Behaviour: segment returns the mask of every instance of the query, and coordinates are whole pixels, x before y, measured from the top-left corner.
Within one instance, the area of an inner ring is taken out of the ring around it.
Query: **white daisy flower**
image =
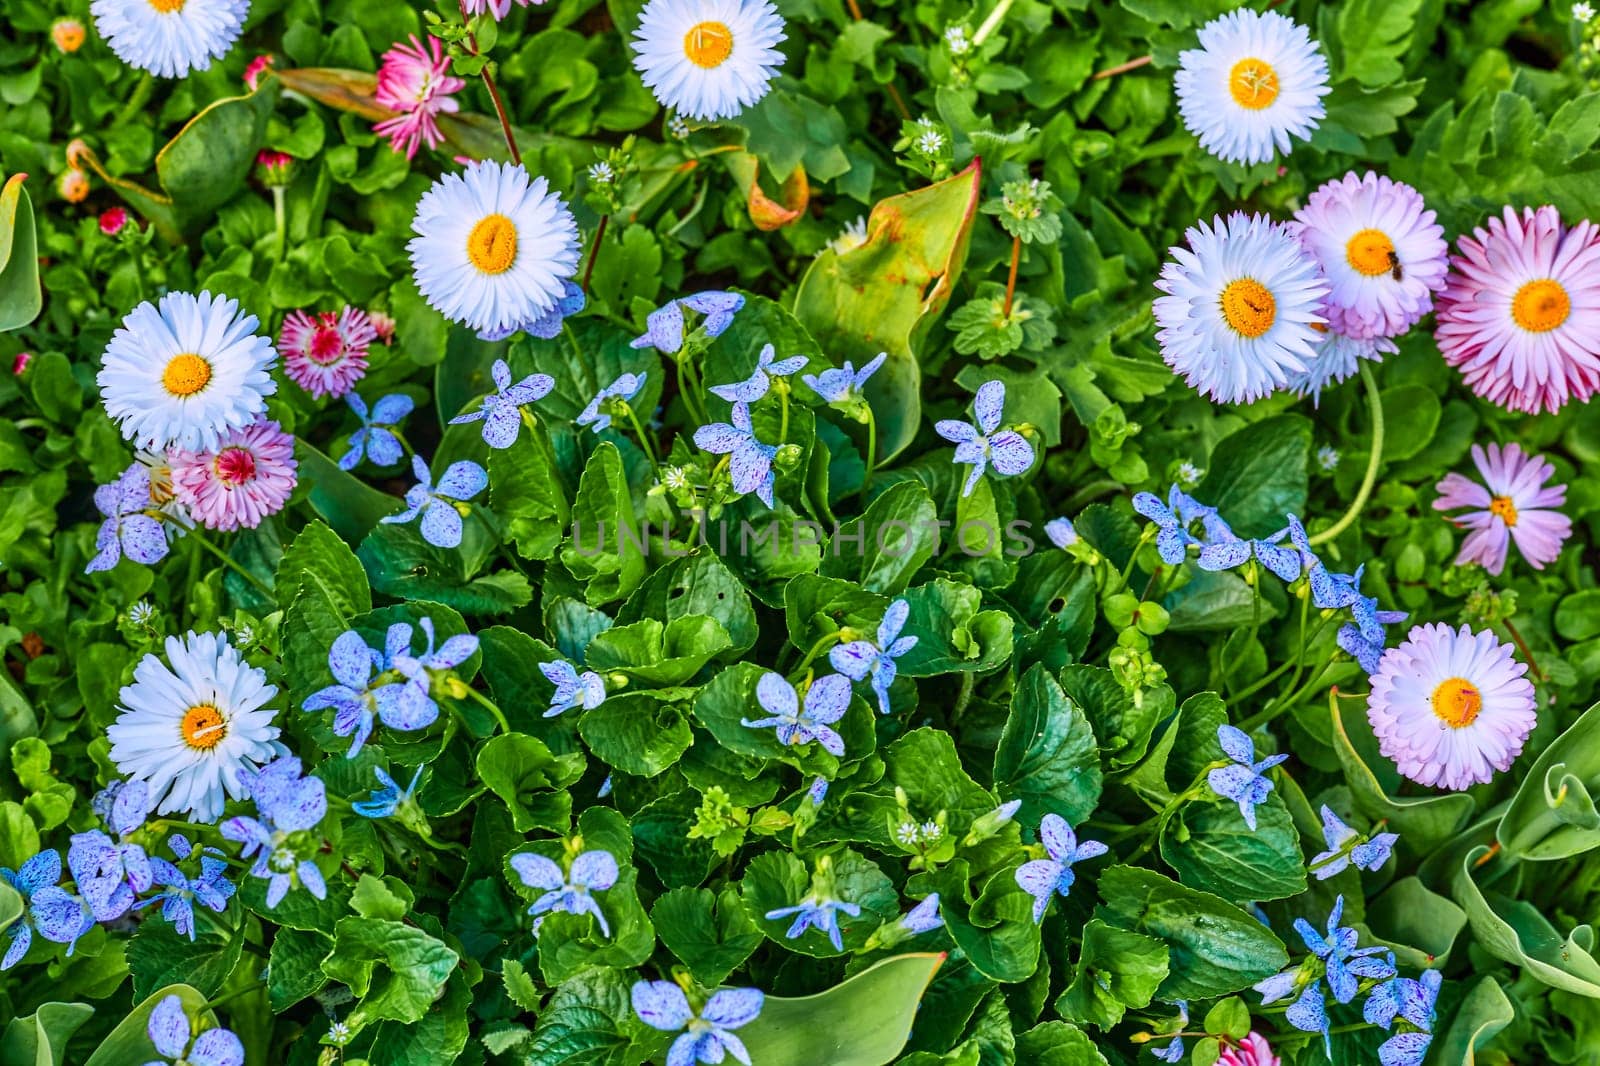
[[[855,220],[848,222],[838,236],[829,242],[829,247],[838,254],[843,254],[865,245],[868,239],[867,219],[863,216],[858,216]]]
[[[1571,9],[1571,17],[1580,24],[1586,24],[1594,18],[1595,10],[1591,4],[1586,2],[1574,3]]]
[[[1277,152],[1289,153],[1292,136],[1307,140],[1325,114],[1321,98],[1329,92],[1327,60],[1304,27],[1277,13],[1240,9],[1218,17],[1199,30],[1200,49],[1183,50],[1175,83],[1184,123],[1207,151],[1227,161],[1253,164],[1271,160]]]
[[[213,58],[223,58],[239,36],[250,6],[248,0],[94,0],[90,8],[97,30],[119,58],[130,65],[161,77],[181,77],[193,70],[208,70]]]
[[[765,96],[770,81],[785,58],[774,46],[785,39],[783,20],[767,0],[652,0],[644,6],[632,43],[635,67],[661,104],[703,121],[732,118]]]
[[[258,319],[240,312],[238,301],[222,296],[173,292],[161,297],[159,305],[143,301],[127,315],[108,343],[97,379],[107,414],[119,424],[124,437],[153,452],[176,445],[194,451],[213,447],[224,432],[249,426],[265,411],[265,397],[277,391],[269,372],[277,357],[269,338],[257,335]]]
[[[579,259],[578,229],[572,214],[543,177],[531,179],[522,165],[489,161],[469,165],[462,175],[446,174],[421,197],[413,223],[415,236],[408,244],[417,286],[430,305],[446,317],[480,331],[510,331],[551,311],[564,294],[564,281],[575,274]]]
[[[241,777],[289,751],[276,739],[281,731],[271,724],[276,712],[263,706],[277,694],[277,688],[267,683],[264,671],[246,664],[222,634],[190,632],[184,638],[168,637],[164,645],[170,667],[154,654],[147,654],[134,670],[134,684],[121,688],[119,716],[107,729],[111,758],[123,776],[147,783],[152,804],[159,802],[159,814],[182,812],[196,822],[212,823],[220,816],[227,797],[242,798],[246,794]]]
[[[1157,336],[1165,362],[1203,395],[1219,403],[1250,402],[1287,385],[1293,376],[1307,372],[1325,335],[1314,327],[1326,324],[1320,310],[1329,289],[1315,263],[1291,231],[1264,215],[1249,216],[1236,212],[1225,221],[1218,215],[1208,227],[1203,221],[1186,232],[1188,247],[1174,247],[1155,287],[1167,294],[1154,300],[1154,315],[1161,329]]]

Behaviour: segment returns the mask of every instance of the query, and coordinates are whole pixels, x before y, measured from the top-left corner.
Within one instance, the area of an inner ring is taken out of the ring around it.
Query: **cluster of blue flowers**
[[[218,914],[225,910],[237,887],[226,878],[227,866],[217,849],[198,849],[181,833],[169,833],[164,840],[176,861],[149,852],[135,837],[143,837],[150,811],[148,786],[142,781],[114,782],[95,796],[91,805],[109,830],[94,829],[72,835],[65,866],[77,891],[71,892],[62,886],[63,865],[59,852],[49,848],[29,858],[17,871],[0,867],[0,878],[23,898],[24,912],[0,933],[9,939],[0,970],[11,969],[29,952],[36,934],[48,941],[66,945],[70,957],[78,940],[97,924],[117,921],[133,910],[159,904],[161,916],[181,934],[195,939],[195,902]],[[179,867],[180,862],[196,869],[192,876]]]
[[[593,893],[608,890],[616,884],[619,876],[618,863],[610,852],[596,849],[580,852],[572,857],[567,869],[548,857],[532,852],[522,852],[511,857],[510,866],[526,886],[543,891],[526,912],[536,917],[534,929],[536,935],[543,915],[549,912],[564,912],[576,915],[589,914],[596,920],[602,936],[609,938],[610,930],[604,914]]]
[[[1293,924],[1309,953],[1305,961],[1255,985],[1264,1005],[1295,997],[1285,1013],[1285,1020],[1302,1031],[1322,1034],[1331,1058],[1331,1041],[1326,996],[1329,991],[1338,1004],[1350,1004],[1362,991],[1362,981],[1367,981],[1368,998],[1363,1008],[1364,1019],[1387,1030],[1400,1018],[1406,1025],[1379,1048],[1382,1066],[1420,1066],[1430,1043],[1435,1002],[1440,983],[1438,971],[1427,971],[1417,980],[1398,977],[1392,952],[1380,946],[1358,947],[1359,936],[1354,929],[1340,926],[1345,899],[1340,895],[1331,910],[1324,934],[1302,918]]]
[[[336,683],[309,696],[301,706],[306,712],[334,708],[333,732],[339,736],[354,736],[346,757],[354,758],[370,737],[377,719],[393,730],[407,732],[425,729],[438,719],[439,708],[434,696],[440,680],[478,651],[478,637],[464,634],[450,637],[437,648],[433,621],[426,617],[418,623],[427,643],[420,655],[411,650],[413,627],[408,623],[395,623],[388,628],[383,653],[369,647],[357,631],[347,631],[335,640],[329,651],[329,667]]]
[[[1359,589],[1363,566],[1349,574],[1330,571],[1313,550],[1304,527],[1295,515],[1287,515],[1285,528],[1264,539],[1239,538],[1215,508],[1200,503],[1173,484],[1165,504],[1152,493],[1142,492],[1133,497],[1134,510],[1157,525],[1156,547],[1162,561],[1175,567],[1187,560],[1189,548],[1198,548],[1196,566],[1211,572],[1231,570],[1252,559],[1289,584],[1305,576],[1313,605],[1323,610],[1350,610],[1352,622],[1344,624],[1337,633],[1338,644],[1370,673],[1376,671],[1386,643],[1386,626],[1405,620],[1406,613],[1379,610],[1377,598],[1363,596]],[[1198,522],[1200,535],[1191,531]]]
[[[153,1008],[147,1023],[147,1036],[164,1060],[148,1062],[144,1066],[167,1066],[168,1062],[190,1066],[245,1066],[245,1052],[243,1043],[233,1031],[220,1027],[210,1028],[195,1034],[180,997],[174,994],[164,998]]]
[[[327,814],[325,784],[315,777],[303,777],[300,759],[285,755],[257,771],[247,788],[257,808],[257,818],[237,816],[220,823],[222,837],[241,844],[241,858],[257,857],[249,874],[267,880],[266,905],[274,908],[294,885],[303,886],[316,900],[326,898],[326,883],[313,858],[320,849],[321,839],[312,833]]]

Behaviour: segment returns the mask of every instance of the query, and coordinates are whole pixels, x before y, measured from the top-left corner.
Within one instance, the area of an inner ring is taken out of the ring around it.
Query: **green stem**
[[[465,687],[466,694],[488,710],[496,720],[501,730],[505,735],[513,732],[505,715],[495,703],[470,686]]]
[[[208,1001],[208,1006],[214,1008],[234,999],[257,992],[264,987],[262,982],[258,981],[219,996]]]
[[[217,546],[195,528],[188,531],[187,535],[193,538],[260,593],[270,599],[276,599],[273,590]]]
[[[1365,508],[1374,486],[1381,463],[1385,436],[1385,425],[1380,394],[1369,361],[1361,360],[1358,366],[1367,392],[1372,423],[1372,441],[1368,464],[1358,493],[1344,514],[1334,525],[1311,536],[1308,542],[1314,546],[1333,540],[1352,524]]]
[[[286,256],[287,239],[286,220],[285,191],[284,187],[275,185],[272,189],[274,208],[275,232],[277,243],[277,259],[281,262]]]
[[[875,415],[869,405],[867,409],[867,450],[865,458],[865,470],[861,492],[864,501],[867,497],[875,467],[877,446],[876,441],[877,434]]]
[[[645,452],[656,472],[659,481],[660,471],[653,443],[639,421],[631,404],[626,406],[629,421],[638,437]]]
[[[974,48],[980,46],[999,25],[1002,21],[1012,5],[1013,0],[999,0],[998,4],[980,26],[974,35],[972,42]]]
[[[1238,727],[1247,732],[1251,732],[1267,724],[1295,705],[1299,700],[1318,686],[1328,666],[1333,664],[1332,660],[1320,665],[1305,685],[1298,689],[1288,689],[1287,694],[1272,701],[1261,712],[1247,720]]]
[[[128,125],[143,109],[153,91],[154,77],[147,72],[141,75],[125,105],[112,121],[111,128],[115,129]]]
[[[791,675],[798,675],[807,669],[811,663],[823,650],[841,639],[841,634],[838,630],[829,634],[825,634],[815,642],[795,669],[791,671]]]
[[[1070,517],[1084,505],[1101,496],[1122,491],[1124,487],[1123,483],[1114,479],[1102,479],[1085,486],[1068,498],[1062,509],[1063,513]]]
[[[780,422],[780,446],[786,444],[789,421],[789,390],[787,386],[780,384],[781,417]]]

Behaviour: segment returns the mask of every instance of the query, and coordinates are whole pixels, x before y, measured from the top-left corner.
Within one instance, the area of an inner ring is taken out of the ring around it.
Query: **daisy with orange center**
[[[1600,388],[1600,227],[1585,219],[1567,227],[1554,207],[1510,209],[1460,239],[1439,304],[1435,337],[1446,361],[1462,371],[1467,385],[1480,396],[1507,409],[1529,413],[1554,412],[1570,401],[1585,401]]]
[[[248,665],[222,634],[190,634],[165,639],[166,660],[148,653],[135,668],[133,683],[121,689],[117,720],[107,728],[111,759],[123,776],[147,783],[151,803],[160,814],[179,813],[197,822],[212,822],[220,815],[226,799],[244,797],[243,775],[287,752],[272,721],[276,712],[267,706],[277,693],[261,669]]]
[[[1492,633],[1434,624],[1413,627],[1406,641],[1385,652],[1372,678],[1367,713],[1383,754],[1394,760],[1401,775],[1423,784],[1458,790],[1490,781],[1495,773],[1509,768],[1537,722],[1534,686],[1525,676],[1528,667],[1514,659],[1511,644],[1500,644]]]
[[[632,44],[635,66],[662,105],[704,122],[733,117],[762,98],[784,57],[775,46],[785,39],[783,20],[767,0],[649,0],[642,12]]]
[[[1229,162],[1258,164],[1290,151],[1293,138],[1308,139],[1324,115],[1322,97],[1329,92],[1327,61],[1305,28],[1276,12],[1259,13],[1246,8],[1227,13],[1204,26],[1198,33],[1199,48],[1181,52],[1175,82],[1183,122],[1205,150]]]
[[[1187,231],[1187,247],[1174,247],[1155,287],[1165,294],[1153,302],[1163,359],[1201,394],[1219,403],[1249,402],[1282,388],[1308,373],[1324,336],[1320,309],[1328,288],[1315,264],[1289,230],[1264,216],[1236,213],[1226,220],[1220,216]]]
[[[1482,479],[1482,484],[1452,471],[1437,484],[1438,497],[1432,506],[1438,511],[1466,510],[1452,518],[1457,526],[1470,530],[1455,560],[1456,566],[1477,563],[1496,576],[1504,569],[1509,544],[1514,543],[1522,557],[1537,570],[1554,561],[1571,533],[1572,521],[1559,510],[1566,498],[1565,484],[1548,485],[1555,467],[1541,457],[1524,453],[1518,444],[1473,446],[1472,457]]]
[[[90,8],[98,32],[123,62],[161,77],[180,78],[195,70],[207,70],[213,60],[225,56],[239,36],[249,11],[249,0],[94,0]]]

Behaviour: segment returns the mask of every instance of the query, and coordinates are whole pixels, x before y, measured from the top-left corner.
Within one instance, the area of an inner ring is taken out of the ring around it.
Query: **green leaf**
[[[890,358],[866,385],[866,396],[878,419],[881,462],[894,457],[909,445],[921,425],[920,358],[928,332],[946,305],[963,266],[981,190],[980,167],[978,163],[935,185],[887,198],[874,206],[868,221],[868,241],[842,255],[829,247],[808,268],[795,299],[795,314],[825,351],[860,368],[885,350]]]
[[[456,952],[418,927],[398,921],[348,916],[335,925],[333,951],[321,964],[322,971],[332,979],[348,985],[361,1002],[356,1011],[363,1020],[388,1019],[404,1022],[418,1022],[430,1011],[460,959]]]
[[[1222,439],[1211,453],[1209,468],[1192,495],[1203,503],[1217,508],[1240,537],[1266,537],[1284,528],[1286,514],[1304,514],[1307,496],[1307,472],[1312,433],[1311,421],[1298,414],[1281,414],[1252,423]]]
[[[653,618],[613,626],[595,636],[585,650],[586,665],[595,670],[620,672],[649,687],[668,687],[686,684],[712,659],[731,647],[730,638],[721,623],[708,615],[681,615],[664,624]]]
[[[679,704],[660,701],[646,694],[626,692],[609,698],[600,706],[584,712],[578,722],[579,732],[594,754],[609,766],[638,777],[654,777],[675,764],[694,740],[684,709]]]
[[[763,939],[761,929],[730,885],[717,894],[708,889],[685,887],[672,890],[658,898],[651,910],[652,920],[662,941],[673,954],[689,968],[698,982],[709,988],[717,987],[759,947]]]
[[[1077,826],[1095,809],[1100,797],[1102,778],[1095,735],[1081,708],[1067,696],[1043,666],[1035,665],[1022,677],[1012,697],[1010,711],[995,754],[994,769],[995,790],[1005,800],[1020,798],[1023,802],[1018,818],[1025,824],[1036,824],[1047,813],[1057,814]]]
[[[0,332],[18,329],[31,323],[42,309],[42,292],[40,283],[34,218],[31,200],[23,183],[27,175],[15,174],[0,189]]]
[[[1432,1060],[1442,1066],[1476,1066],[1475,1052],[1514,1021],[1516,1012],[1511,1001],[1495,977],[1482,978],[1467,992],[1447,1030],[1436,1038],[1432,1050]]]
[[[755,642],[759,631],[755,614],[748,595],[739,580],[715,554],[707,552],[672,560],[652,572],[616,613],[616,624],[623,625],[649,618],[659,619],[669,624],[681,617],[708,616],[722,624],[731,642],[730,653],[745,653]]]
[[[906,1044],[921,997],[945,956],[938,954],[908,954],[882,960],[839,985],[813,996],[794,998],[768,996],[758,1017],[738,1031],[754,1062],[767,1066],[884,1066],[894,1060]]]
[[[503,522],[506,538],[514,542],[519,555],[527,559],[549,560],[560,544],[571,513],[548,434],[541,425],[521,432],[509,448],[491,450],[488,465],[492,503],[496,516]]]
[[[267,980],[269,1003],[274,1013],[280,1013],[318,991],[327,983],[320,965],[333,949],[333,938],[320,932],[279,927],[274,933],[270,950]]]
[[[611,442],[601,442],[585,466],[572,510],[573,532],[572,543],[561,550],[561,560],[574,577],[584,583],[586,602],[595,607],[626,597],[642,582],[646,568],[635,512],[620,453]]]
[[[299,532],[284,553],[278,567],[275,582],[275,593],[281,605],[288,606],[309,586],[318,586],[327,596],[328,601],[346,618],[369,612],[372,608],[368,578],[360,562],[344,540],[322,521],[313,521]]]
[[[555,755],[544,742],[521,733],[496,735],[483,745],[476,758],[477,775],[508,806],[518,833],[541,827],[556,832],[565,832],[570,821],[571,797],[565,790],[582,775],[586,759],[580,754]]]
[[[1107,1062],[1097,1049],[1089,1036],[1077,1027],[1061,1021],[1048,1021],[1020,1035],[1016,1047],[1019,1063],[1025,1062],[1032,1066],[1107,1066]]]
[[[1381,87],[1401,78],[1405,72],[1402,61],[1409,47],[1413,25],[1422,7],[1422,0],[1352,0],[1340,8],[1338,14],[1338,31],[1343,61],[1340,68],[1340,79],[1349,78],[1368,86]]]
[[[1162,1000],[1205,999],[1239,991],[1285,968],[1289,958],[1281,941],[1250,914],[1215,895],[1185,887],[1153,871],[1129,866],[1114,866],[1101,873],[1097,887],[1104,903],[1095,914],[1110,923],[1164,940],[1170,949],[1170,971],[1157,993]]]
[[[852,851],[846,850],[831,853],[836,898],[856,904],[861,908],[860,916],[837,915],[845,951],[835,950],[826,933],[810,927],[794,940],[787,937],[794,915],[767,919],[766,914],[800,904],[811,892],[811,875],[798,858],[788,852],[770,852],[757,856],[746,869],[740,888],[743,903],[762,932],[772,941],[790,951],[816,958],[831,958],[862,949],[873,931],[881,924],[898,918],[900,898],[892,883],[876,864]]]
[[[1400,879],[1366,905],[1364,921],[1374,940],[1387,943],[1395,952],[1401,967],[1425,968],[1446,966],[1459,933],[1466,925],[1466,913],[1448,898],[1431,890],[1417,876]]]
[[[514,959],[508,958],[502,962],[502,978],[508,998],[524,1011],[533,1012],[538,1010],[541,998],[536,984],[521,963]]]
[[[1164,826],[1160,843],[1161,856],[1185,885],[1229,898],[1262,901],[1285,898],[1304,892],[1308,883],[1299,838],[1283,800],[1275,794],[1256,808],[1257,825],[1253,831],[1245,822],[1235,802],[1188,803]]]
[[[1127,1008],[1142,1008],[1148,1005],[1169,971],[1169,950],[1161,940],[1091,919],[1084,927],[1076,972],[1072,982],[1056,1003],[1056,1009],[1068,1020],[1108,1030],[1120,1022]]]
[[[82,1003],[47,1002],[39,1005],[32,1016],[12,1018],[0,1034],[0,1061],[9,1066],[63,1066],[68,1041],[95,1012],[94,1006]]]
[[[538,1024],[524,1061],[542,1066],[634,1066],[640,1057],[629,1052],[633,1031],[643,1026],[635,1020],[629,996],[630,981],[615,970],[591,969],[571,978],[559,986],[538,1018]]]
[[[899,481],[874,498],[859,521],[843,523],[830,542],[830,550],[823,560],[822,573],[829,577],[846,579],[873,593],[893,596],[903,591],[912,576],[934,556],[938,536],[937,513],[926,487],[917,481]]]
[[[1016,883],[1014,866],[1003,867],[991,873],[977,874],[982,887],[975,893],[971,887],[972,875],[966,859],[957,859],[934,872],[917,875],[908,883],[908,891],[915,895],[938,890],[947,932],[977,970],[993,981],[1008,983],[1023,982],[1039,967],[1042,934],[1032,915],[1033,899]]]
[[[942,578],[938,578],[905,593],[911,612],[901,635],[918,637],[917,645],[896,661],[900,674],[910,677],[925,677],[954,672],[987,672],[1000,666],[1012,653],[1013,618],[1001,610],[980,610],[982,596],[978,589]]]
[[[1511,857],[1535,860],[1551,860],[1571,857],[1600,846],[1600,816],[1592,794],[1600,787],[1600,704],[1595,704],[1544,749],[1526,774],[1496,830],[1497,839]]]
[[[302,439],[296,439],[296,452],[300,481],[309,487],[308,499],[313,508],[346,543],[359,543],[381,518],[401,511],[402,500],[372,488],[363,481],[341,469],[323,453]]]
[[[177,995],[189,1019],[191,1031],[196,1033],[217,1026],[217,1018],[207,1007],[207,996],[187,984],[172,984],[156,991],[141,1001],[111,1032],[85,1062],[83,1066],[123,1066],[160,1059],[161,1055],[150,1040],[147,1031],[150,1016],[156,1006],[170,996]]]
[[[197,930],[194,939],[179,933],[165,920],[144,921],[128,943],[127,958],[133,979],[133,990],[136,997],[146,996],[180,977],[205,995],[214,996],[224,987],[239,962],[245,939],[243,935],[225,936],[209,929]]]
[[[1591,954],[1595,945],[1594,928],[1589,925],[1579,925],[1564,939],[1532,903],[1495,893],[1486,893],[1479,887],[1475,873],[1481,860],[1493,859],[1493,852],[1483,845],[1469,850],[1454,873],[1452,888],[1456,900],[1465,911],[1478,945],[1491,956],[1523,968],[1525,973],[1543,984],[1592,998],[1600,998],[1600,964]]]

